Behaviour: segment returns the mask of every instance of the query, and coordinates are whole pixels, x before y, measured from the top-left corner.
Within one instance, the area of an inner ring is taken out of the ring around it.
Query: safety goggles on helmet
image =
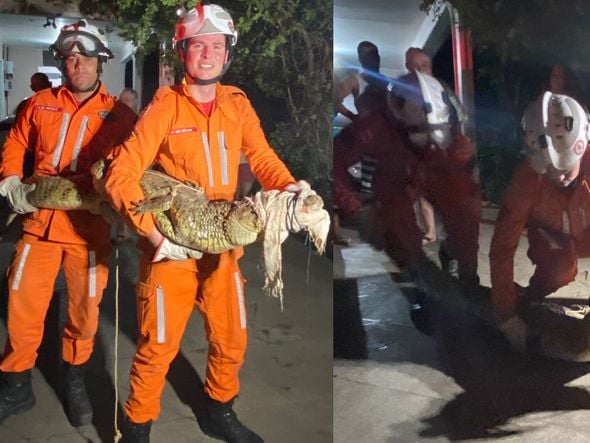
[[[547,148],[543,150],[548,165],[552,165],[555,169],[566,171],[571,170],[581,159],[585,152],[590,136],[588,115],[583,107],[575,100],[568,96],[546,92],[543,97],[542,117],[547,141]]]
[[[175,27],[175,34],[173,40],[173,48],[177,47],[178,42],[200,35],[207,35],[222,34],[227,36],[231,47],[237,43],[238,34],[236,30],[231,16],[225,9],[218,5],[213,4],[205,5],[199,4],[197,7],[190,10],[179,18]]]
[[[108,46],[108,43],[103,32],[94,26],[89,24],[84,20],[81,21],[72,25],[67,25],[63,27],[55,43],[50,47],[53,51],[56,58],[61,58],[76,53],[91,57],[98,57],[102,62],[114,57]]]
[[[452,139],[451,129],[453,124],[452,119],[451,104],[448,97],[449,93],[438,80],[431,76],[416,71],[391,82],[388,87],[388,105],[395,119],[407,130],[410,140],[419,147],[435,144],[442,149],[447,149]]]

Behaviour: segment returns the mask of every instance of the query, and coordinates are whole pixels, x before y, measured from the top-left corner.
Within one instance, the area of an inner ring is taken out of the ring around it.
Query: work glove
[[[510,343],[514,349],[521,351],[525,351],[528,334],[528,329],[524,321],[517,316],[513,316],[499,325],[499,329]]]
[[[185,260],[191,258],[200,259],[204,254],[200,251],[176,244],[171,242],[165,237],[163,237],[152,259],[152,262],[159,262],[164,259],[174,260],[176,261]]]
[[[285,187],[284,191],[291,192],[297,194],[301,193],[301,192],[310,190],[311,188],[310,184],[306,181],[304,180],[300,180],[295,183],[289,185]]]
[[[33,212],[38,209],[27,202],[26,195],[35,189],[36,184],[23,184],[18,176],[13,175],[6,178],[0,182],[0,195],[6,197],[13,211],[17,213],[22,214]]]

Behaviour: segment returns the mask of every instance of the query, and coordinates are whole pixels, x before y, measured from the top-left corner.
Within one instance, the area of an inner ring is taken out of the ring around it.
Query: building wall
[[[30,96],[33,92],[30,88],[30,79],[31,75],[37,72],[38,67],[43,65],[42,49],[26,47],[9,46],[7,49],[7,60],[14,62],[14,74],[12,84],[12,90],[8,91],[7,100],[7,108],[8,114],[12,114],[22,99]]]
[[[6,102],[6,98],[4,92],[4,63],[5,59],[4,54],[4,50],[5,50],[3,41],[0,35],[0,121],[4,119],[7,115]]]
[[[117,52],[114,52],[115,58],[108,63],[103,65],[103,74],[101,75],[101,79],[105,85],[108,91],[111,95],[118,96],[124,88],[125,74],[125,67],[124,63],[121,63],[121,54]]]

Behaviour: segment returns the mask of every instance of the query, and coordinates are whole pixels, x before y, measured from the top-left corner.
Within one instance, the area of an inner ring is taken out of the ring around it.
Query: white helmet
[[[229,13],[219,5],[213,4],[204,5],[201,2],[197,7],[190,10],[181,16],[178,20],[175,26],[175,34],[173,40],[173,48],[177,48],[177,43],[198,35],[207,35],[222,34],[229,37],[230,46],[234,46],[237,42],[238,34],[234,26],[233,20]]]
[[[525,153],[529,158],[532,167],[537,173],[542,174],[546,171],[546,161],[544,153],[545,148],[550,140],[545,134],[545,129],[543,124],[542,111],[542,100],[536,100],[529,104],[525,110],[522,121],[522,127],[524,131],[524,147]]]
[[[568,96],[546,92],[543,97],[543,121],[545,132],[549,138],[546,151],[546,158],[555,169],[567,171],[573,168],[581,159],[585,152],[590,137],[588,116],[584,108],[575,100]]]
[[[571,170],[581,159],[585,152],[590,136],[590,128],[588,116],[583,107],[575,100],[568,96],[546,92],[543,96],[528,106],[523,117],[523,128],[525,132],[525,152],[530,159],[532,168],[539,174],[544,174],[548,166],[564,171]]]
[[[433,143],[445,150],[450,144],[452,137],[451,131],[454,110],[456,115],[456,111],[452,106],[448,96],[448,92],[435,77],[415,71],[391,82],[388,87],[388,103],[393,116],[407,129],[410,140],[418,146],[425,147]]]
[[[78,22],[62,27],[59,35],[54,44],[49,47],[57,60],[61,60],[65,57],[73,53],[80,53],[86,56],[93,57],[98,57],[99,61],[104,62],[115,57],[108,47],[108,43],[105,32],[83,19]]]

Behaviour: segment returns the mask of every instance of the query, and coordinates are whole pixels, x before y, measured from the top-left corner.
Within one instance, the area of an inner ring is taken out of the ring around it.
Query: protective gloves
[[[304,191],[307,191],[311,189],[311,188],[310,184],[306,181],[304,180],[300,180],[295,183],[289,185],[285,187],[284,191],[291,192],[298,194]]]
[[[190,258],[199,259],[203,256],[203,252],[183,246],[170,242],[167,238],[163,237],[152,259],[152,262],[158,262],[164,259],[175,260],[185,260]]]
[[[0,195],[6,197],[13,211],[22,214],[33,212],[39,209],[28,203],[26,197],[27,193],[35,189],[36,184],[23,184],[18,176],[13,175],[5,178],[4,180],[0,181]]]
[[[517,316],[512,316],[498,326],[500,330],[515,350],[523,351],[526,349],[527,338],[529,333],[526,323]]]

